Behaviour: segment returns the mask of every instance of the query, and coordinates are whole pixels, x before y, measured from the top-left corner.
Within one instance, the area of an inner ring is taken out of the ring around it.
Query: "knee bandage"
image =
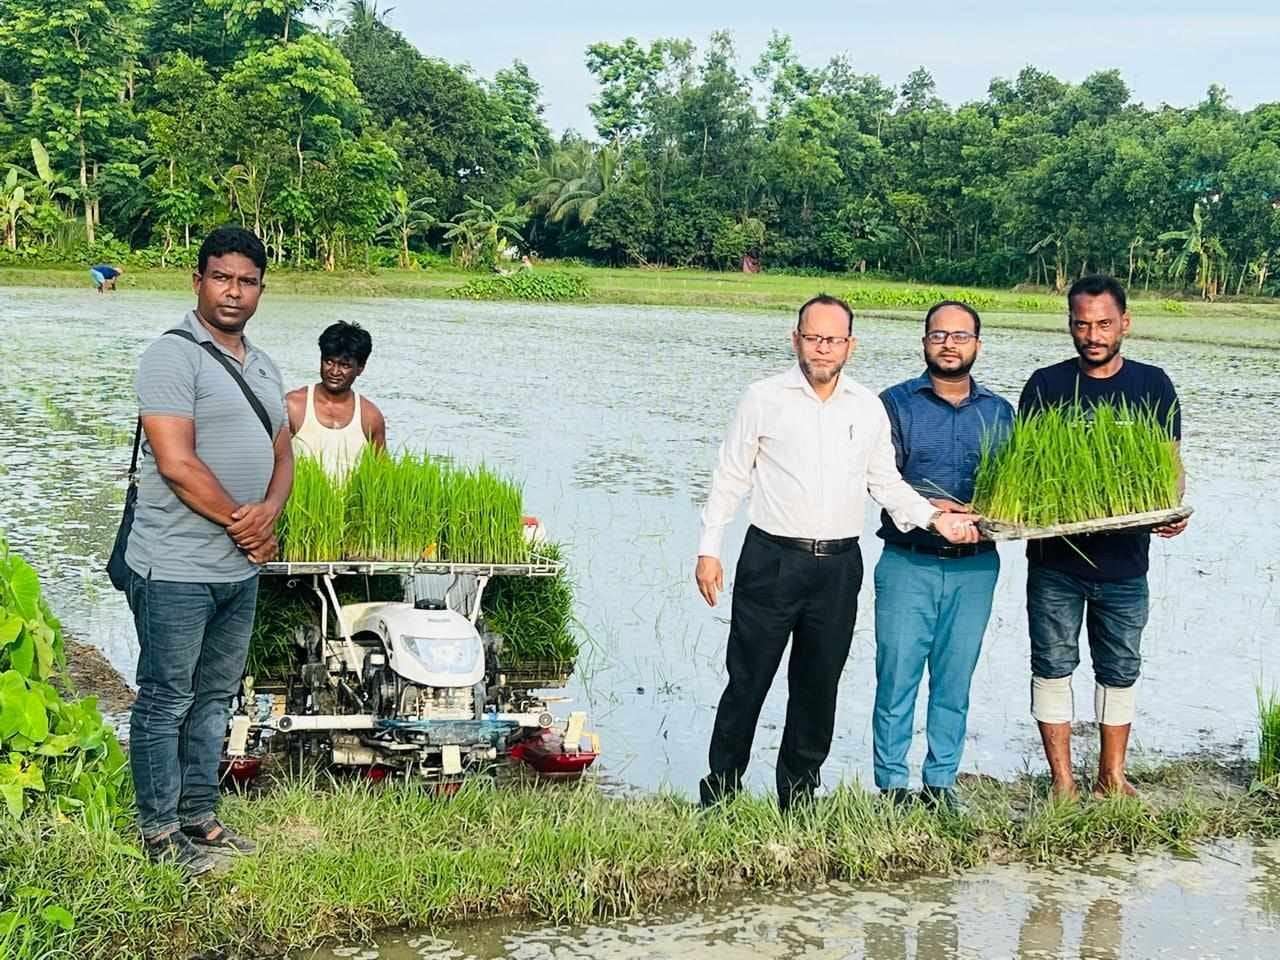
[[[1095,688],[1095,711],[1097,722],[1104,725],[1122,726],[1132,724],[1136,711],[1136,686],[1124,687],[1114,687],[1096,683]]]
[[[1073,719],[1073,696],[1070,676],[1058,678],[1045,678],[1032,676],[1032,714],[1034,719],[1043,723],[1070,723]]]

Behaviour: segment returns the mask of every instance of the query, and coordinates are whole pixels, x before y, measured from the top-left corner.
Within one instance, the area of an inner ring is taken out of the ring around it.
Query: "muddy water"
[[[788,365],[788,316],[624,307],[552,307],[385,300],[338,302],[268,296],[248,332],[274,356],[292,385],[315,377],[318,330],[337,318],[359,320],[372,331],[376,348],[361,386],[386,411],[391,442],[488,462],[522,479],[528,504],[568,546],[591,648],[568,693],[588,709],[605,748],[605,772],[613,783],[641,789],[667,785],[689,792],[701,772],[722,675],[728,604],[711,611],[697,598],[691,580],[698,516],[719,439],[744,384]],[[1190,501],[1199,511],[1187,536],[1153,546],[1151,618],[1135,736],[1140,750],[1164,755],[1240,748],[1252,739],[1255,686],[1280,681],[1280,587],[1277,583],[1280,459],[1274,456],[1274,425],[1280,412],[1280,353],[1134,341],[1127,352],[1168,368],[1184,399]],[[125,606],[100,572],[116,524],[132,423],[131,377],[137,353],[189,307],[187,296],[0,289],[0,523],[13,546],[35,562],[67,627],[102,650],[131,679],[137,646]],[[1027,712],[1027,646],[1022,598],[1025,567],[1018,546],[1002,547],[1004,566],[986,649],[976,675],[965,769],[1003,776],[1040,765]],[[825,779],[869,778],[873,642],[868,588],[843,684],[835,742]],[[989,330],[977,373],[991,386],[1013,399],[1030,369],[1069,354],[1066,335]],[[853,376],[876,389],[919,372],[919,330],[913,322],[862,320]],[[786,697],[781,678],[766,705],[750,777],[756,786],[770,785]],[[1075,680],[1081,719],[1091,719],[1090,677],[1083,668]],[[735,557],[746,525],[740,520],[727,539],[727,557]],[[863,547],[869,570],[880,550],[869,534]]]
[[[319,959],[354,958],[361,960],[529,960],[689,958],[704,960],[760,960],[801,957],[811,960],[1108,960],[1183,958],[1250,960],[1276,957],[1280,947],[1280,847],[1235,844],[1206,848],[1197,859],[1108,857],[1086,868],[1064,872],[1022,867],[994,867],[974,871],[959,879],[923,878],[903,883],[857,886],[834,885],[803,893],[720,902],[638,924],[622,922],[573,928],[483,923],[435,935],[387,937],[373,946],[348,946],[305,955]]]

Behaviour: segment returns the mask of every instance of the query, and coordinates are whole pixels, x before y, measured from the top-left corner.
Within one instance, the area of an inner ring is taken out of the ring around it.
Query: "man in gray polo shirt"
[[[215,229],[202,244],[193,281],[197,305],[178,327],[196,341],[169,333],[160,337],[141,355],[136,390],[144,435],[136,511],[125,557],[130,571],[127,594],[139,636],[138,693],[131,716],[130,758],[145,849],[152,860],[168,860],[193,876],[215,867],[211,852],[248,853],[254,844],[217,821],[218,766],[232,699],[241,681],[256,605],[258,566],[276,555],[275,524],[291,490],[293,467],[281,374],[269,357],[242,334],[261,296],[267,260],[262,241],[241,227]],[[211,344],[243,378],[266,412],[270,432],[229,370],[204,345]]]

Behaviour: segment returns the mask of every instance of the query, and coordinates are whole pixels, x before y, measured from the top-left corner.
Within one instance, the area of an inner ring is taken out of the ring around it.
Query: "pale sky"
[[[659,37],[688,37],[701,47],[712,31],[726,28],[734,34],[742,70],[751,68],[773,28],[791,35],[801,62],[817,67],[838,53],[848,54],[857,72],[874,73],[895,87],[917,66],[924,65],[934,76],[940,97],[952,104],[984,97],[992,76],[1013,77],[1028,62],[1072,83],[1099,69],[1119,67],[1135,98],[1153,107],[1165,102],[1182,107],[1200,101],[1211,82],[1226,86],[1237,108],[1280,99],[1280,9],[1275,0],[1224,0],[1220,3],[1138,0],[1110,4],[917,0],[903,3],[736,0],[642,0],[632,3],[579,0],[546,0],[540,3],[444,3],[437,0],[383,0],[380,6],[393,8],[387,19],[426,54],[468,64],[485,77],[519,57],[542,85],[547,121],[555,134],[570,126],[586,134],[593,130],[587,106],[596,88],[582,61],[587,44],[601,40],[616,42],[633,35],[645,44]]]

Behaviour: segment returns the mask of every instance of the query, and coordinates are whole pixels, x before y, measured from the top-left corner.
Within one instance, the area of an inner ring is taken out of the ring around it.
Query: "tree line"
[[[1073,85],[1028,65],[1014,79],[994,78],[984,100],[949,106],[923,67],[894,87],[838,57],[818,66],[804,64],[787,36],[775,34],[756,63],[744,68],[728,33],[714,33],[700,49],[687,39],[592,44],[584,57],[597,89],[589,108],[595,129],[554,138],[544,121],[540,85],[520,61],[488,77],[419,52],[370,0],[333,5],[310,0],[7,0],[0,15],[0,220],[8,259],[37,260],[115,250],[163,263],[189,261],[193,237],[219,222],[239,221],[264,236],[275,262],[300,266],[415,266],[446,254],[465,266],[484,268],[514,251],[603,263],[871,272],[943,283],[1062,286],[1085,271],[1107,270],[1137,285],[1221,293],[1275,294],[1280,253],[1280,102],[1239,111],[1217,85],[1190,108],[1136,104],[1118,70],[1100,71]]]

